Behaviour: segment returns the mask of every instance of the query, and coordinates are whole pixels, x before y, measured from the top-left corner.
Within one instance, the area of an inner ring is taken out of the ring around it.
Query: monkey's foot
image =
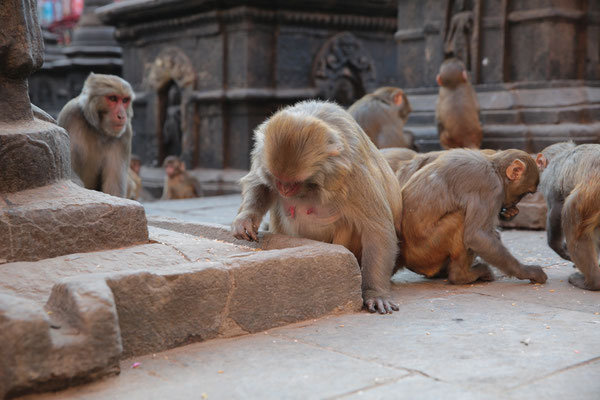
[[[600,281],[590,283],[586,283],[585,277],[581,272],[577,272],[571,275],[570,274],[568,281],[573,285],[582,289],[596,291],[600,290]]]
[[[373,313],[378,312],[381,314],[390,314],[394,311],[398,311],[399,307],[396,303],[391,300],[388,295],[381,295],[376,292],[372,291],[365,291],[363,295],[364,304],[369,312]]]

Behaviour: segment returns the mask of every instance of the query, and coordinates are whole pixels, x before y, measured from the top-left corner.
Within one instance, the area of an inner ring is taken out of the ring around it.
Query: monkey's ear
[[[506,174],[509,179],[509,180],[514,181],[520,180],[525,170],[526,167],[522,160],[516,159],[507,167],[506,172]]]
[[[439,73],[436,77],[436,81],[439,86],[442,86],[442,82],[440,74]]]
[[[327,152],[329,156],[339,156],[343,149],[343,145],[340,140],[338,136],[335,132],[331,132],[328,140],[327,147]]]
[[[403,101],[403,92],[400,90],[396,92],[393,97],[393,102],[397,105],[399,106],[402,105]]]
[[[464,70],[462,71],[462,75],[464,82],[467,82],[468,81],[468,77],[467,72],[468,71]]]
[[[186,166],[185,162],[181,161],[179,163],[179,168],[181,171],[185,171],[186,170]]]
[[[535,160],[539,170],[539,172],[541,172],[546,168],[548,164],[548,160],[547,159],[542,153],[538,153]]]

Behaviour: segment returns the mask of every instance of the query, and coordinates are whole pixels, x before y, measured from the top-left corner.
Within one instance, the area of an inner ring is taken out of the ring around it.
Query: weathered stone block
[[[21,298],[0,294],[0,339],[2,343],[0,347],[0,397],[7,395],[12,396],[33,390],[50,390],[81,382],[92,380],[108,374],[118,373],[120,356],[122,350],[117,316],[112,295],[104,280],[89,277],[79,281],[67,280],[55,286],[46,307],[47,312],[37,304]]]
[[[244,331],[255,332],[294,322],[318,317],[336,311],[357,311],[362,307],[361,276],[356,259],[351,253],[341,246],[334,245],[324,246],[309,245],[285,250],[259,252],[233,269],[234,289],[232,296],[229,315]]]
[[[193,342],[211,339],[218,335],[222,321],[222,314],[227,305],[231,284],[228,271],[217,263],[203,263],[199,270],[199,264],[187,270],[178,267],[179,272],[167,275],[156,275],[145,272],[108,278],[107,282],[114,294],[123,344],[124,357],[161,351]]]
[[[82,189],[70,181],[62,181],[49,186],[5,194],[0,201],[0,232],[5,240],[0,241],[0,259],[5,262],[43,259],[71,253],[121,247],[148,241],[148,235],[145,214],[142,206],[137,202],[115,197],[99,192]]]
[[[71,174],[69,146],[69,138],[66,131],[54,124],[36,119],[29,122],[6,124],[0,124],[0,193],[10,193],[47,185],[63,179],[69,179]]]

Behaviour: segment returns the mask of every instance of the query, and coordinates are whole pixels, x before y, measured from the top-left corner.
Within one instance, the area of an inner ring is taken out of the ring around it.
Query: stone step
[[[0,339],[2,343],[0,354],[0,396],[12,396],[35,390],[50,390],[119,372],[119,359],[158,352],[193,342],[252,333],[333,313],[359,311],[362,307],[360,268],[354,256],[345,247],[279,235],[261,234],[259,244],[236,241],[225,226],[181,223],[175,219],[151,219],[151,224],[188,232],[192,235],[154,227],[149,228],[151,243],[117,250],[74,254],[36,262],[17,262],[0,265]]]
[[[12,193],[3,193],[0,202],[0,263],[39,260],[76,252],[93,251],[120,247],[147,242],[148,236],[145,213],[143,207],[137,202],[108,195],[100,192],[83,189],[69,180],[65,180],[49,185]]]

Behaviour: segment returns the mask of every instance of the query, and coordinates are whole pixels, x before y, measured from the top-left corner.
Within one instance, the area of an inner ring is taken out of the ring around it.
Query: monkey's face
[[[522,176],[519,180],[508,183],[505,193],[505,199],[503,203],[503,208],[511,208],[516,206],[524,196],[528,195],[536,192],[539,181],[539,174],[537,169],[533,168],[529,168]]]
[[[101,109],[101,123],[102,129],[107,135],[117,137],[121,136],[126,130],[130,115],[129,110],[131,106],[131,97],[122,95],[117,93],[113,93],[103,96],[100,111]]]

